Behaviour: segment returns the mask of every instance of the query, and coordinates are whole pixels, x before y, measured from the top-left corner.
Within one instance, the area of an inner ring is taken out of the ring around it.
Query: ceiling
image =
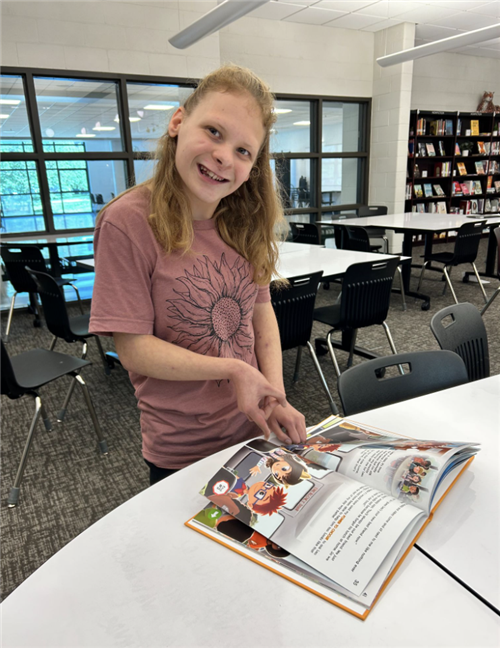
[[[251,16],[265,19],[375,32],[405,22],[416,23],[416,35],[415,46],[500,23],[500,1],[470,0],[390,0],[273,0],[247,15]],[[494,58],[500,58],[500,38],[482,43],[450,50],[470,55]]]

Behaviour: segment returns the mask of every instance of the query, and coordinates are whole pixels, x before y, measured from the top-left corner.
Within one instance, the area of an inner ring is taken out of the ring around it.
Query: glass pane
[[[278,179],[280,184],[283,203],[285,209],[310,207],[316,204],[313,188],[315,183],[312,179],[312,161],[309,159],[292,159],[276,158],[271,161],[271,168]]]
[[[300,153],[311,151],[311,103],[306,101],[299,101],[277,100],[275,103],[275,112],[277,116],[277,120],[272,129],[271,142],[271,152],[275,153],[286,152]]]
[[[27,114],[22,76],[6,75],[0,76],[0,116],[1,152],[33,152],[30,129]]]
[[[41,231],[45,229],[36,162],[32,161],[1,161],[0,166],[0,185],[1,231],[5,233],[15,233]]]
[[[322,152],[355,152],[364,150],[363,133],[363,114],[362,105],[357,103],[327,102],[323,102]]]
[[[322,206],[349,204],[361,202],[362,166],[363,160],[359,158],[338,158],[334,159],[322,159],[322,166],[321,199]]]
[[[67,79],[63,78],[36,77],[34,81],[43,140],[44,151],[51,152],[60,150],[66,152],[71,151],[72,146],[86,145],[84,151],[95,152],[123,151],[122,139],[118,115],[117,83],[108,81]],[[64,145],[71,148],[60,149],[55,148],[65,139]]]
[[[66,160],[62,161],[47,161],[46,166],[55,229],[81,229],[94,227],[98,212],[107,202],[126,189],[126,171],[124,162],[107,160],[99,161]]]
[[[148,180],[152,178],[156,164],[156,160],[134,160],[135,179],[137,185]]]
[[[134,151],[146,151],[153,152],[156,148],[158,139],[163,135],[170,119],[176,108],[183,104],[186,98],[192,93],[193,89],[171,85],[127,83],[129,114]]]

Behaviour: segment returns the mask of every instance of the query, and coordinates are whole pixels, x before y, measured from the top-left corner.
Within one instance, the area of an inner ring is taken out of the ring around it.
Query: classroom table
[[[472,220],[468,216],[455,214],[425,213],[410,212],[408,213],[390,214],[378,216],[345,218],[321,221],[325,224],[349,225],[363,227],[378,227],[404,234],[402,250],[403,255],[412,257],[413,236],[419,234],[432,234],[444,232],[455,231],[463,224]],[[490,233],[489,237],[485,271],[479,274],[497,278],[494,272],[495,262],[496,238],[493,233],[493,229],[500,224],[500,215],[491,215],[485,214],[478,217],[477,220],[486,220]],[[430,299],[427,295],[410,291],[411,266],[407,263],[402,269],[406,295],[423,300],[422,310],[428,310],[430,306]],[[427,236],[425,250],[428,254],[432,248],[432,236]]]
[[[206,504],[197,492],[235,450],[235,446],[203,460],[148,489],[121,505],[64,547],[13,592],[0,606],[3,620],[2,648],[117,647],[195,646],[226,648],[277,646],[296,647],[324,646],[416,648],[498,647],[500,639],[500,616],[428,557],[414,548],[364,622],[186,527],[182,524]],[[498,536],[490,541],[488,559],[466,544],[472,528],[481,523],[475,542],[479,542],[481,532],[491,531],[499,520],[498,491],[498,417],[493,395],[500,385],[499,376],[355,416],[356,420],[422,438],[472,439],[482,442],[484,447],[437,512],[419,544],[428,542],[424,537],[434,533],[450,544],[453,527],[457,545],[469,550],[466,557],[494,585],[500,550]],[[455,416],[471,395],[481,406],[481,428],[470,427],[472,416]],[[452,506],[452,498],[462,508]],[[484,516],[488,509],[491,520]]]
[[[56,277],[60,277],[63,272],[68,272],[68,269],[63,267],[59,254],[58,248],[61,246],[69,246],[93,243],[94,233],[87,231],[76,232],[69,234],[47,234],[38,236],[34,235],[21,235],[13,237],[3,238],[3,243],[10,245],[21,244],[26,244],[35,245],[40,248],[48,248],[51,268],[51,274]]]

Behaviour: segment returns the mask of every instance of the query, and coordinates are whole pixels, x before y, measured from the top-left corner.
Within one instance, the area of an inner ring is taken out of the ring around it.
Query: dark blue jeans
[[[177,471],[177,469],[168,469],[162,468],[157,466],[145,459],[144,458],[145,463],[146,463],[150,470],[150,485],[153,485],[158,482],[164,479]]]

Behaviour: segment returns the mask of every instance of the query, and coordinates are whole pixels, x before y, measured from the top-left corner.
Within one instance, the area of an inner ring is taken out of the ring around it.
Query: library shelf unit
[[[414,109],[410,115],[410,123],[405,204],[405,211],[476,214],[493,214],[500,213],[500,113],[423,111]]]

